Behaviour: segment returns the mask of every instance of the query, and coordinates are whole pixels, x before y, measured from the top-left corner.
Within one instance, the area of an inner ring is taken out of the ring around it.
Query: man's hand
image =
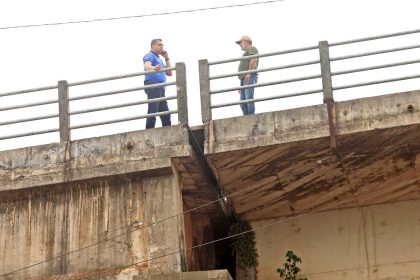
[[[250,74],[246,74],[244,80],[244,84],[247,85],[249,84],[250,78]]]
[[[168,52],[166,50],[162,50],[161,55],[166,59],[164,60],[168,60],[169,59]]]
[[[159,71],[163,68],[162,67],[159,63],[158,65],[156,65],[154,70]]]

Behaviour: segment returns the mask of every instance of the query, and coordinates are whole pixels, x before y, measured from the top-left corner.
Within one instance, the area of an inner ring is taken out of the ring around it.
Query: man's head
[[[151,42],[151,50],[156,53],[161,54],[163,49],[163,46],[162,39],[153,39]]]
[[[251,44],[252,46],[252,40],[249,36],[245,35],[243,36],[238,40],[234,42],[236,42],[236,44],[240,45],[240,46],[242,50],[246,50]]]

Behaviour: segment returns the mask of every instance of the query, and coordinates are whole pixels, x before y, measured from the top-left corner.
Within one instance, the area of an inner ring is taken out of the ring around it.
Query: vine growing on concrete
[[[258,264],[258,255],[256,247],[255,234],[252,230],[252,228],[248,222],[241,220],[232,225],[229,230],[229,235],[233,235],[248,231],[248,233],[236,236],[232,238],[232,252],[236,254],[236,261],[238,265],[246,269],[255,268]]]

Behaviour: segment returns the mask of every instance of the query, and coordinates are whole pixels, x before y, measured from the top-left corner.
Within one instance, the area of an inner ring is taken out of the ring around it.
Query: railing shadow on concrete
[[[330,57],[330,49],[334,47],[389,38],[414,34],[419,34],[420,30],[413,30],[402,32],[332,43],[325,41],[319,42],[317,46],[312,46],[308,47],[275,52],[210,62],[206,59],[200,60],[199,65],[201,105],[202,122],[205,123],[213,119],[212,114],[213,109],[254,102],[258,102],[319,93],[323,93],[323,102],[326,103],[329,117],[331,137],[332,141],[331,146],[335,147],[334,126],[334,99],[333,92],[340,90],[358,87],[380,84],[412,79],[420,78],[420,72],[413,75],[403,76],[387,79],[377,80],[352,84],[336,86],[332,85],[332,77],[342,75],[412,64],[420,63],[420,56],[413,60],[403,61],[366,67],[333,72],[331,70],[331,62],[355,59],[358,58],[368,58],[375,55],[411,50],[420,48],[420,45],[413,45],[386,49],[343,56]],[[210,66],[224,64],[254,58],[259,58],[289,54],[301,53],[314,50],[319,49],[319,59],[310,61],[254,70],[245,71],[213,76],[210,73]],[[276,70],[302,67],[316,64],[320,64],[320,74],[305,76],[294,78],[242,86],[212,90],[211,83],[213,80],[237,76],[239,74],[257,73]],[[280,95],[258,98],[226,103],[212,104],[212,96],[218,94],[249,88],[253,88],[270,86],[317,79],[322,78],[322,87],[316,89],[299,92],[285,92]]]
[[[59,119],[58,127],[54,128],[24,132],[0,136],[0,140],[4,140],[48,133],[59,132],[60,137],[60,141],[70,141],[72,130],[135,120],[144,119],[149,117],[166,115],[171,114],[178,114],[178,122],[181,124],[188,124],[187,94],[186,83],[186,69],[184,63],[176,63],[175,67],[163,69],[157,72],[164,72],[168,70],[175,70],[176,76],[176,81],[144,86],[86,95],[73,97],[69,97],[69,88],[79,86],[146,75],[149,72],[142,72],[102,78],[69,83],[65,80],[59,81],[57,85],[43,87],[4,93],[0,93],[0,101],[2,97],[23,95],[28,93],[41,92],[51,90],[58,90],[58,94],[57,98],[49,100],[5,107],[0,107],[1,112],[52,104],[58,105],[58,114],[49,114],[0,122],[0,126],[4,126],[26,122],[57,118]],[[123,118],[116,118],[111,120],[75,125],[71,125],[71,117],[76,115],[127,107],[151,103],[156,101],[171,100],[177,99],[177,110],[173,110],[151,114],[138,115],[133,117]],[[160,98],[127,103],[121,103],[110,106],[96,107],[80,110],[71,110],[71,102],[79,100],[89,99],[129,92],[138,91],[151,88],[171,86],[176,84],[176,95]]]

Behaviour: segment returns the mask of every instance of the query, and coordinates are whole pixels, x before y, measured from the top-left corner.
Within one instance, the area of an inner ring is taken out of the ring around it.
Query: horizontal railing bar
[[[235,105],[248,103],[255,102],[267,101],[277,99],[281,99],[290,97],[306,95],[318,93],[322,93],[324,91],[321,89],[317,89],[319,90],[314,90],[301,92],[295,93],[286,94],[278,96],[274,96],[262,98],[253,99],[245,100],[234,102],[227,103],[217,104],[211,106],[212,109],[216,108],[232,106]]]
[[[89,109],[72,111],[68,114],[73,115],[88,113],[105,110],[107,110],[119,108],[132,106],[139,105],[156,102],[162,101],[169,100],[177,99],[177,96],[168,96],[170,97],[165,97],[152,99],[136,102],[125,103],[121,104],[103,107],[100,107]]]
[[[169,82],[156,84],[148,85],[140,87],[132,88],[125,89],[95,94],[83,96],[71,97],[70,96],[69,101],[73,101],[98,97],[112,95],[116,94],[129,92],[142,90],[152,88],[154,88],[166,86],[175,85],[176,83],[174,80],[173,82]]]
[[[307,47],[294,49],[293,49],[282,51],[267,53],[260,54],[247,56],[243,56],[238,58],[228,59],[211,62],[207,63],[210,65],[214,65],[227,63],[232,62],[249,59],[254,58],[266,57],[271,56],[286,54],[298,52],[307,51],[311,50],[318,49],[318,45],[314,46]]]
[[[159,72],[163,72],[177,69],[174,67],[170,67],[172,68],[164,68],[158,71],[147,71],[135,73],[121,75],[117,76],[113,76],[95,79],[88,80],[70,83],[68,83],[68,86],[76,86],[94,83],[108,81],[126,78],[129,78],[149,74],[152,72],[154,73]]]
[[[420,63],[420,60],[410,60],[412,61],[407,61],[396,63],[386,64],[369,67],[361,68],[354,69],[341,71],[333,72],[332,71],[331,76],[335,76],[340,75],[352,73],[366,71],[379,69],[392,67],[406,65],[411,64]]]
[[[22,105],[18,105],[6,107],[0,108],[0,111],[4,111],[18,109],[26,108],[31,107],[39,106],[44,105],[53,104],[58,102],[58,100],[47,100],[49,101],[44,101],[33,103],[26,104]]]
[[[0,140],[3,140],[16,138],[29,136],[43,134],[57,132],[60,130],[57,128],[55,129],[51,129],[39,131],[34,132],[30,132],[18,134],[11,135],[5,136],[0,136]]]
[[[356,84],[333,87],[333,90],[339,90],[357,87],[360,87],[365,86],[378,84],[392,82],[404,80],[420,78],[420,75],[415,75],[411,76],[408,76],[391,79],[387,79],[374,81],[361,83]]]
[[[3,97],[8,96],[21,94],[35,92],[40,91],[44,91],[49,90],[56,89],[59,87],[56,85],[52,86],[49,86],[37,88],[28,89],[24,90],[16,91],[12,92],[0,93],[0,97]]]
[[[414,46],[401,47],[399,48],[389,49],[378,51],[369,52],[351,55],[344,56],[338,57],[332,57],[331,56],[330,61],[335,61],[348,59],[361,57],[374,55],[387,53],[400,51],[418,48],[420,48],[420,45],[412,45]]]
[[[218,79],[223,78],[229,77],[236,76],[240,74],[256,73],[269,71],[285,69],[296,67],[305,66],[321,63],[320,62],[319,60],[314,60],[316,61],[313,61],[301,63],[287,65],[275,67],[265,68],[253,70],[243,71],[238,72],[234,73],[220,75],[214,76],[210,76],[210,80]]]
[[[342,41],[341,42],[329,43],[329,46],[336,46],[348,44],[357,43],[361,42],[374,40],[387,38],[394,37],[411,34],[420,33],[420,29],[416,29],[418,30],[405,31],[405,32],[392,33],[376,36],[374,36],[362,38],[350,40]]]
[[[171,110],[173,111],[168,111],[157,113],[143,115],[135,117],[123,118],[115,120],[109,121],[98,122],[94,123],[71,126],[70,129],[78,129],[90,127],[95,126],[110,124],[121,122],[124,122],[134,120],[142,119],[152,117],[160,116],[165,115],[174,114],[178,113],[178,110]]]
[[[268,86],[280,84],[288,83],[312,79],[321,78],[321,75],[312,75],[314,76],[309,76],[291,79],[264,83],[260,83],[249,85],[242,86],[218,90],[210,91],[210,94],[214,94],[232,91],[238,90],[242,89],[253,88]]]
[[[36,117],[26,118],[15,120],[0,122],[0,126],[14,124],[24,122],[34,121],[39,120],[47,119],[59,117],[59,114],[52,114],[48,115],[45,115]]]

